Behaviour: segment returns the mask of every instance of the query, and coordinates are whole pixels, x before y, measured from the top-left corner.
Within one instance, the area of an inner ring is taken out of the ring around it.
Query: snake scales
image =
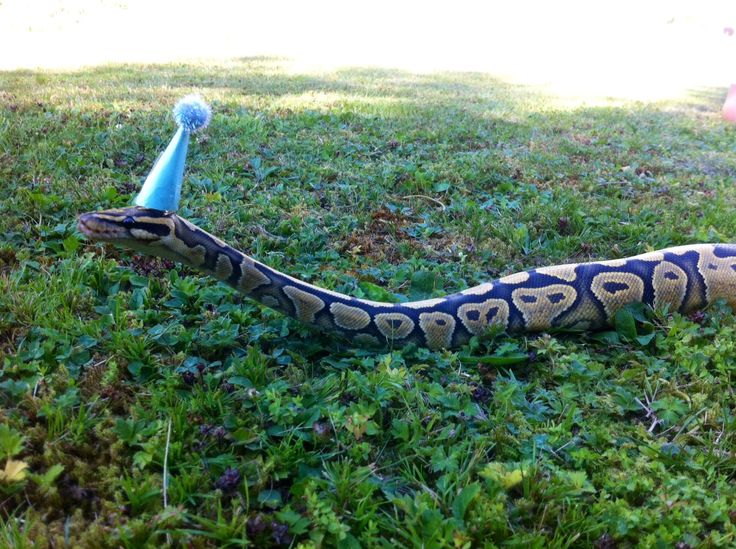
[[[541,331],[555,328],[596,329],[609,324],[618,310],[627,304],[639,302],[671,311],[690,312],[723,298],[732,306],[736,305],[736,244],[697,244],[670,248],[623,259],[545,267],[517,273],[441,298],[397,304],[375,302],[351,297],[303,282],[258,262],[175,214],[136,207],[83,214],[79,219],[79,230],[90,239],[111,242],[152,255],[175,260],[210,274],[263,304],[307,323],[339,333],[362,345],[415,343],[436,349],[456,347],[496,326],[508,331]]]

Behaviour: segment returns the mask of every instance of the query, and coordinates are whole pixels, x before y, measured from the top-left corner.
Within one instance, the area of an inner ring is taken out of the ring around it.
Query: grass
[[[736,321],[724,306],[688,317],[628,310],[612,332],[508,337],[503,334],[452,353],[412,348],[379,353],[353,349],[248,301],[222,285],[189,270],[85,242],[76,230],[77,213],[127,204],[174,131],[169,109],[180,96],[197,89],[215,106],[214,123],[191,143],[182,214],[275,268],[337,290],[368,297],[431,297],[534,266],[630,255],[675,244],[736,240],[735,133],[718,118],[721,90],[697,90],[682,100],[647,104],[607,100],[586,108],[478,73],[418,75],[389,70],[355,69],[323,74],[289,74],[278,59],[256,58],[216,65],[114,66],[66,73],[0,72],[0,356],[0,547],[300,546],[305,547],[727,547],[736,544],[736,396]]]

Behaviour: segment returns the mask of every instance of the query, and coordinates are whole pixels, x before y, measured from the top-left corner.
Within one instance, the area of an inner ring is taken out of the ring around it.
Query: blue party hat
[[[138,206],[159,210],[174,212],[178,210],[189,138],[190,133],[207,125],[211,118],[211,108],[197,95],[190,95],[180,100],[176,105],[173,111],[174,118],[179,127],[176,133],[167,147],[155,163],[134,203]]]

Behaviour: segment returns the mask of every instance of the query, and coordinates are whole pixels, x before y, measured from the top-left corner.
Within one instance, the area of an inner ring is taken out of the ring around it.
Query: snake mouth
[[[86,213],[79,216],[78,221],[78,230],[86,237],[93,240],[113,240],[128,237],[128,231],[112,223],[100,219],[93,213]]]

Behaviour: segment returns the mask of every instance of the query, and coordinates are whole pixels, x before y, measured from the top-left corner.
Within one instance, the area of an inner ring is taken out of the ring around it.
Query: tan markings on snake
[[[217,261],[215,267],[215,275],[218,279],[222,280],[226,280],[232,275],[233,269],[232,263],[229,257],[225,254],[218,254]]]
[[[564,265],[537,268],[535,272],[545,275],[551,276],[568,282],[572,282],[576,280],[577,276],[575,269],[578,266],[574,264],[568,264]]]
[[[596,275],[591,282],[591,289],[594,294],[602,303],[606,312],[608,320],[612,320],[616,312],[623,307],[628,304],[641,301],[644,293],[644,282],[640,277],[632,273],[620,272],[607,272]]]
[[[361,299],[360,302],[374,307],[381,308],[392,308],[396,305],[394,303],[382,302],[376,302],[374,301]],[[343,298],[346,296],[342,296]]]
[[[318,297],[310,293],[304,291],[293,286],[285,286],[281,289],[287,295],[294,305],[296,318],[304,322],[310,323],[314,322],[316,313],[325,308],[325,302]]]
[[[138,239],[143,240],[148,239],[148,235],[152,234],[148,231],[143,229],[138,229],[134,228],[130,230],[130,232],[132,236]]]
[[[583,294],[575,307],[563,313],[557,320],[560,325],[568,326],[572,329],[577,330],[581,330],[586,329],[592,326],[599,326],[605,323],[605,318],[593,300],[593,298]]]
[[[552,321],[571,306],[577,297],[577,292],[572,286],[561,284],[552,284],[539,288],[520,288],[513,291],[512,296],[513,303],[521,312],[524,318],[526,328],[532,330],[543,330],[552,326]]]
[[[520,272],[508,275],[499,279],[499,282],[506,284],[516,284],[526,282],[530,278],[530,274],[525,271]]]
[[[693,272],[687,272],[690,290],[685,297],[684,303],[680,306],[680,310],[684,312],[691,311],[702,308],[708,304],[708,299],[705,277],[694,276]],[[698,260],[703,253],[712,254],[715,246],[708,244],[697,244],[674,247],[663,250],[663,253],[670,253],[679,256],[695,252],[698,256]],[[696,260],[692,266],[699,272]]]
[[[673,263],[667,261],[663,261],[654,268],[652,279],[652,283],[654,291],[654,300],[653,305],[655,309],[661,309],[666,306],[670,312],[679,310],[686,294],[688,278],[686,273],[680,267]]]
[[[199,228],[187,220],[182,218],[178,219],[185,225],[193,232],[198,232],[202,233],[203,231]],[[211,234],[206,233],[208,237],[212,239],[218,246],[223,247],[227,247],[226,243],[217,237]]]
[[[736,263],[736,257],[726,257],[720,258],[714,255],[714,246],[704,246],[698,250],[699,256],[697,267],[705,282],[706,286],[706,294],[707,302],[711,303],[721,298],[726,300],[732,308],[736,307]]]
[[[635,256],[629,259],[651,262],[658,262],[664,260],[664,254],[660,251],[652,251],[654,252],[649,252],[639,255]]]
[[[480,303],[470,303],[464,304],[458,307],[458,317],[469,332],[475,335],[483,335],[490,325],[499,325],[505,329],[507,326],[509,314],[509,305],[504,299],[490,299]]]
[[[355,343],[369,347],[374,347],[380,345],[380,341],[374,336],[370,334],[358,334],[352,337]]]
[[[453,334],[455,330],[456,321],[452,315],[441,312],[429,312],[419,314],[419,324],[425,336],[429,349],[438,349],[447,348],[451,346]]]
[[[444,298],[436,298],[432,299],[405,303],[401,303],[402,307],[412,309],[417,309],[431,307],[439,304],[447,300]]]
[[[199,267],[203,265],[205,258],[206,250],[204,246],[200,244],[190,247],[182,240],[179,238],[173,238],[169,244],[173,251],[183,257],[187,258],[187,261],[196,267]]]
[[[331,303],[330,310],[333,316],[335,324],[339,327],[352,330],[359,330],[366,327],[370,323],[371,317],[367,312],[357,307],[349,306],[339,302]]]
[[[712,250],[714,246],[706,244],[698,244],[694,245],[684,245],[668,248],[661,251],[664,252],[671,253],[677,255],[683,255],[689,252],[697,251],[699,253],[704,249],[708,249]]]
[[[637,260],[649,262],[655,262],[662,261],[664,258],[663,252],[658,251],[649,252],[628,258],[616,259],[597,262],[597,264],[608,267],[621,267],[626,265],[630,260]]]
[[[241,276],[237,284],[237,289],[245,293],[250,293],[257,287],[271,283],[270,279],[256,268],[253,261],[248,258],[244,258],[240,265],[241,271]]]
[[[275,297],[271,295],[264,295],[260,297],[260,301],[265,305],[272,308],[280,308],[280,304],[279,300]]]
[[[388,339],[400,339],[409,335],[412,331],[415,325],[411,318],[401,313],[380,313],[375,315],[374,322],[381,333]]]
[[[163,220],[160,218],[144,216],[139,216],[138,220],[143,223],[160,224],[165,224],[173,233],[175,230],[175,225],[169,220]],[[187,222],[190,227],[191,223]]]
[[[595,264],[604,266],[609,267],[620,267],[626,265],[628,259],[615,259],[611,260],[607,260],[598,262],[595,262]]]
[[[493,283],[484,283],[477,286],[469,288],[460,292],[460,294],[465,295],[483,295],[489,292],[493,289]]]

